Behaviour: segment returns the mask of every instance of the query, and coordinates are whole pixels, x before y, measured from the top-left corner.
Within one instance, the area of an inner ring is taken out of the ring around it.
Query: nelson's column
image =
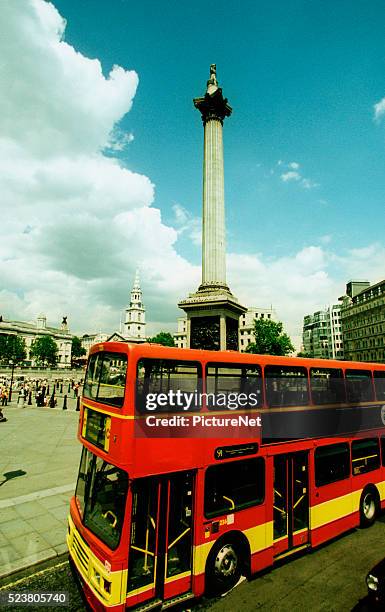
[[[203,201],[202,268],[202,281],[196,293],[181,301],[178,306],[187,313],[187,347],[218,350],[238,350],[238,338],[239,316],[247,310],[232,294],[226,282],[225,214],[224,197],[223,141],[222,136],[224,119],[232,114],[232,109],[217,83],[216,72],[216,64],[211,64],[210,75],[204,97],[194,99],[194,105],[200,111],[204,127],[203,192]]]

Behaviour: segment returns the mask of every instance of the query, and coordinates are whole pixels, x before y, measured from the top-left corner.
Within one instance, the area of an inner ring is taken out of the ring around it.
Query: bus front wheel
[[[209,594],[215,595],[224,593],[234,587],[239,580],[242,574],[242,568],[244,564],[243,552],[241,544],[234,538],[228,539],[224,538],[216,543],[210,552],[207,560],[206,569],[206,589]]]
[[[375,521],[378,513],[378,493],[374,487],[368,487],[363,490],[360,501],[360,527],[368,527],[372,525]]]

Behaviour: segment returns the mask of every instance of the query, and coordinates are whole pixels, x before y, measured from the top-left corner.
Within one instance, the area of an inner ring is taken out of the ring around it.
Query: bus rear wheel
[[[360,527],[368,527],[372,525],[375,521],[378,513],[378,495],[376,491],[373,487],[367,487],[362,493],[360,501]]]
[[[211,594],[216,595],[226,592],[235,586],[239,580],[242,574],[243,559],[242,558],[242,549],[239,543],[234,539],[224,539],[216,543],[210,553],[207,561],[206,568],[207,591]]]

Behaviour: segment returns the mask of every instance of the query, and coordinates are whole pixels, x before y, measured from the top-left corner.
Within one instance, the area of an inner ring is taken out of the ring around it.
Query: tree
[[[297,353],[297,357],[306,358],[313,358],[313,355],[310,353],[303,351],[301,351]]]
[[[283,330],[283,326],[282,322],[276,322],[269,319],[256,319],[254,322],[254,331],[255,341],[249,344],[245,351],[251,353],[277,355],[280,356],[286,355],[294,351],[294,347],[291,342],[290,338]]]
[[[75,361],[79,358],[85,355],[86,355],[86,350],[83,346],[82,348],[80,337],[79,339],[76,335],[72,339],[71,354],[71,362]]]
[[[30,353],[32,357],[35,357],[39,363],[43,364],[47,364],[51,366],[56,366],[57,360],[57,356],[58,348],[56,343],[51,336],[46,335],[37,338],[32,344]]]
[[[27,354],[25,341],[22,337],[14,335],[0,335],[0,359],[6,361],[12,360],[16,363],[22,361],[26,358]]]
[[[174,339],[173,336],[168,332],[162,331],[157,334],[157,335],[153,337],[148,339],[147,342],[160,344],[166,346],[174,347],[175,345]]]

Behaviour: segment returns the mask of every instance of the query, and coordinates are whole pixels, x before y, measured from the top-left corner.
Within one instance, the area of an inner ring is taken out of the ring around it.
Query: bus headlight
[[[378,579],[377,577],[370,574],[368,574],[366,578],[367,588],[373,591],[377,591],[378,587]]]

